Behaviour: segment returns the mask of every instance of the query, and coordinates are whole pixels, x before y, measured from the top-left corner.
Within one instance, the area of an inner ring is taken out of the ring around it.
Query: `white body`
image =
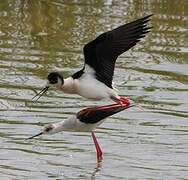
[[[74,79],[71,77],[65,79],[63,85],[59,85],[57,84],[56,88],[66,93],[73,94],[78,94],[83,97],[90,99],[97,100],[99,100],[112,97],[116,97],[117,95],[117,94],[116,90],[110,88],[103,83],[99,81],[95,78],[94,71],[92,68],[87,65],[86,65],[85,69],[85,73],[78,79]]]
[[[88,123],[84,123],[80,121],[80,120],[75,117],[77,116],[71,116],[71,117],[63,121],[57,123],[53,123],[52,126],[53,126],[53,130],[51,131],[52,135],[53,133],[57,133],[62,131],[66,131],[81,132],[90,132],[92,131],[106,120],[104,119],[96,123],[92,124]]]

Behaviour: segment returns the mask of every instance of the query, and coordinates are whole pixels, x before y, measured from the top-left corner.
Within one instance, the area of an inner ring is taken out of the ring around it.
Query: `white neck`
[[[69,93],[72,94],[76,93],[76,88],[74,83],[75,83],[73,78],[72,77],[68,77],[70,78],[66,78],[64,81],[64,83],[61,87],[61,90],[65,92],[65,93]]]
[[[54,126],[54,133],[57,133],[63,131],[75,131],[75,130],[76,125],[77,127],[78,121],[75,115],[72,116],[65,120],[60,122],[55,123],[51,124]]]
[[[53,133],[57,133],[62,131],[66,131],[83,132],[89,132],[93,130],[97,127],[106,120],[104,119],[102,120],[97,123],[84,123],[82,122],[78,119],[77,119],[76,115],[74,115],[65,120],[57,123],[52,124],[54,127]]]

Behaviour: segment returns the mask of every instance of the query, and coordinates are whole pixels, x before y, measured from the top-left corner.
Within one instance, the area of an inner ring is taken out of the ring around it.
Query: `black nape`
[[[84,68],[79,71],[73,74],[72,77],[74,79],[79,79],[84,73]]]

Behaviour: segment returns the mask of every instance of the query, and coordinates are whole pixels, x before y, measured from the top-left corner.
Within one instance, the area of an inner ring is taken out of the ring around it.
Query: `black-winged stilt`
[[[131,48],[144,37],[151,27],[147,27],[147,23],[150,19],[151,15],[145,17],[123,25],[117,28],[99,35],[96,39],[90,42],[84,46],[84,51],[85,63],[83,68],[74,74],[70,77],[64,79],[62,74],[59,72],[52,72],[47,76],[48,81],[46,87],[35,96],[34,95],[33,99],[38,96],[37,101],[50,87],[54,87],[66,93],[75,94],[91,99],[96,100],[100,100],[105,98],[109,98],[118,103],[123,103],[127,102],[127,99],[119,96],[115,89],[113,88],[112,83],[115,65],[116,60],[118,57],[120,55]]]
[[[103,158],[102,154],[103,154],[99,144],[96,137],[94,133],[94,129],[104,122],[105,118],[131,107],[130,105],[124,104],[119,104],[115,103],[117,104],[112,104],[110,105],[86,108],[80,111],[76,114],[65,120],[60,122],[49,124],[48,124],[43,128],[41,132],[27,139],[31,139],[37,136],[45,134],[52,134],[57,133],[63,131],[67,131],[86,132],[91,132],[92,137],[95,145],[97,157],[97,161],[100,162]]]

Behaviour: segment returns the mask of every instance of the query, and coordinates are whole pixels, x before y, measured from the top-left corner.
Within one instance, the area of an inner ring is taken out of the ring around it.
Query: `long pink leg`
[[[96,137],[93,131],[91,132],[93,140],[95,145],[97,157],[97,161],[100,162],[101,162],[103,158],[103,154],[98,142]]]

